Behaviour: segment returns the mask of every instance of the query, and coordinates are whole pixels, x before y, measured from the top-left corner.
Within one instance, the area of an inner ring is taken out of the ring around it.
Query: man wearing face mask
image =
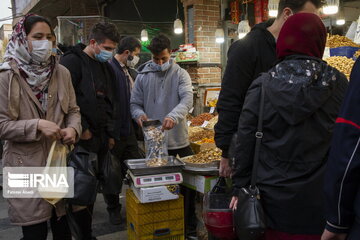
[[[188,128],[186,124],[186,116],[193,104],[193,95],[190,75],[170,58],[171,50],[170,41],[165,35],[160,35],[152,39],[149,48],[153,55],[153,59],[141,65],[138,69],[139,73],[136,79],[134,87],[132,91],[130,103],[132,116],[137,122],[139,126],[142,126],[142,122],[151,119],[157,119],[162,121],[163,129],[168,131],[167,145],[169,155],[184,157],[194,154],[189,146],[188,133]],[[195,198],[194,192],[188,191],[183,189],[185,197],[185,220],[186,224],[185,228],[187,237],[196,235],[196,217],[193,216],[195,211],[193,202]]]
[[[115,112],[117,121],[115,123],[116,128],[114,129],[115,139],[115,145],[112,151],[115,156],[121,161],[122,171],[122,176],[125,177],[127,168],[123,161],[130,159],[138,159],[143,158],[139,152],[138,146],[130,111],[130,94],[134,84],[135,76],[132,76],[129,70],[134,68],[137,64],[139,60],[139,55],[141,47],[140,41],[133,37],[125,37],[121,39],[116,51],[115,56],[109,61],[115,73],[115,107],[116,111]],[[121,217],[120,213],[121,205],[119,201],[119,193],[117,194],[106,194],[105,199],[108,206],[108,211],[110,212],[114,209],[116,209],[115,214],[110,214],[110,222],[113,224],[121,224]]]
[[[108,62],[112,57],[120,37],[117,29],[115,25],[110,23],[97,23],[92,28],[90,32],[88,45],[79,44],[71,49],[62,56],[60,63],[66,67],[71,73],[72,80],[81,114],[83,132],[78,143],[83,148],[98,155],[98,169],[100,169],[103,161],[109,149],[112,149],[115,144],[114,137],[114,94],[115,78],[113,70],[111,66]],[[91,214],[89,214],[89,222],[86,223],[90,228],[87,234],[91,233]],[[89,206],[89,213],[92,213],[93,205]]]

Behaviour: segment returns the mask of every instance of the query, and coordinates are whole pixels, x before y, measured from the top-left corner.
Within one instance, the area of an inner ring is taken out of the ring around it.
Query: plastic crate
[[[184,209],[183,198],[180,194],[179,199],[150,203],[141,204],[135,195],[132,190],[128,189],[126,195],[127,225],[128,239],[141,240],[147,240],[151,239],[162,240],[184,240]]]
[[[360,48],[356,47],[346,47],[346,46],[344,47],[330,48],[330,56],[344,56],[349,58],[353,58],[354,55],[356,51],[360,49]]]

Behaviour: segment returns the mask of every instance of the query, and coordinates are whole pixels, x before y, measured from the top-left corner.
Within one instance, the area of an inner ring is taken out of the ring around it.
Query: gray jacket
[[[174,128],[168,131],[168,150],[184,148],[189,145],[188,134],[188,128],[186,122],[186,115],[193,105],[193,96],[191,80],[189,74],[172,60],[170,60],[170,67],[165,71],[161,71],[158,65],[151,61],[144,64],[139,67],[139,73],[136,79],[134,88],[133,88],[130,101],[132,117],[136,120],[142,115],[146,115],[150,119],[163,121],[166,116],[174,120],[176,124]]]

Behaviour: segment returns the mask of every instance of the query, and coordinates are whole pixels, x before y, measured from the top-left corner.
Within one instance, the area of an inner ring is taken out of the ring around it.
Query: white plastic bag
[[[67,179],[67,156],[69,152],[68,147],[61,143],[54,141],[52,145],[48,156],[47,161],[45,168],[43,172],[44,175],[48,175],[50,177],[54,177],[54,176],[58,179],[60,176]],[[53,187],[53,186],[46,184],[44,185],[38,185],[38,192],[45,200],[54,205],[67,195],[69,188],[64,186]]]

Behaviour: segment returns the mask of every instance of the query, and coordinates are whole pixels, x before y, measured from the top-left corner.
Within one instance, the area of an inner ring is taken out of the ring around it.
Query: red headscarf
[[[288,18],[288,19],[284,24],[280,32],[279,37],[277,41],[277,55],[279,59],[292,55],[304,55],[322,58],[324,52],[326,41],[326,30],[324,25],[321,19],[317,15],[310,13],[298,13]]]

